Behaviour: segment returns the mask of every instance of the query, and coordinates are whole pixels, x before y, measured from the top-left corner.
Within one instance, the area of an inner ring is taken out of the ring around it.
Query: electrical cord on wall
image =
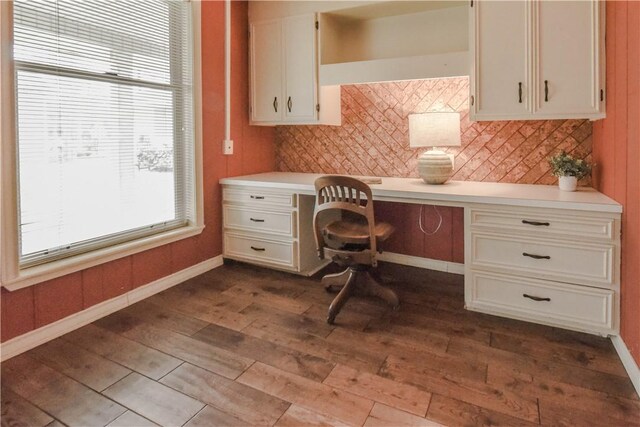
[[[422,234],[428,235],[430,236],[435,234],[439,231],[441,227],[443,222],[443,218],[436,206],[432,205],[432,206],[434,210],[438,215],[439,219],[438,224],[435,229],[431,232],[426,232],[423,226],[423,215],[425,205],[421,205],[419,220],[419,224],[420,230],[424,233]]]

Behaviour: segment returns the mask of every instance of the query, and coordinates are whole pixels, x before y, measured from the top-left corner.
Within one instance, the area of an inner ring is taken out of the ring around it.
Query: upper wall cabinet
[[[251,93],[251,121],[270,122],[278,122],[282,120],[283,93],[282,88],[283,64],[281,58],[282,42],[281,19],[252,23],[250,27]]]
[[[547,0],[506,1],[477,0],[471,3],[470,51],[472,56],[470,112],[472,120],[565,119],[604,119],[604,5],[596,0],[573,1]]]
[[[315,13],[296,16],[250,22],[250,88],[251,92],[250,115],[252,124],[259,125],[298,124],[340,124],[340,94],[339,87],[328,87],[319,89],[317,66],[317,34]]]

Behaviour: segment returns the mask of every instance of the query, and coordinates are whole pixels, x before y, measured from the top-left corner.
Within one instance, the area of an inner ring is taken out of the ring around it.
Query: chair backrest
[[[376,251],[376,245],[374,212],[371,188],[365,183],[355,178],[347,176],[337,176],[329,175],[320,177],[315,181],[316,201],[313,219],[313,223],[315,234],[316,245],[319,257],[323,257],[323,250],[326,245],[320,225],[320,213],[329,210],[337,210],[350,212],[365,217],[368,225],[370,242],[369,249],[374,255]]]

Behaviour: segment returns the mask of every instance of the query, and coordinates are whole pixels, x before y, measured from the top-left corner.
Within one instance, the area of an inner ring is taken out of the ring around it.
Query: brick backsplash
[[[591,162],[592,136],[592,123],[586,120],[557,120],[470,122],[468,115],[468,77],[422,80],[341,86],[342,126],[278,126],[276,130],[276,168],[280,171],[407,177],[417,177],[417,158],[426,148],[415,149],[409,148],[408,127],[408,115],[414,113],[445,111],[457,111],[461,113],[462,147],[448,147],[447,151],[455,155],[454,180],[465,180],[522,183],[556,184],[556,178],[550,174],[546,157],[562,149]],[[590,185],[590,180],[585,178],[583,184]]]

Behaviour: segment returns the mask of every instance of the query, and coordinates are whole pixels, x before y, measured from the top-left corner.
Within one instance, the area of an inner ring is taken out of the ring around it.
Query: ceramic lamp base
[[[422,154],[418,159],[418,172],[420,177],[428,184],[444,184],[450,177],[453,171],[453,157],[450,155],[440,150],[434,149]]]

